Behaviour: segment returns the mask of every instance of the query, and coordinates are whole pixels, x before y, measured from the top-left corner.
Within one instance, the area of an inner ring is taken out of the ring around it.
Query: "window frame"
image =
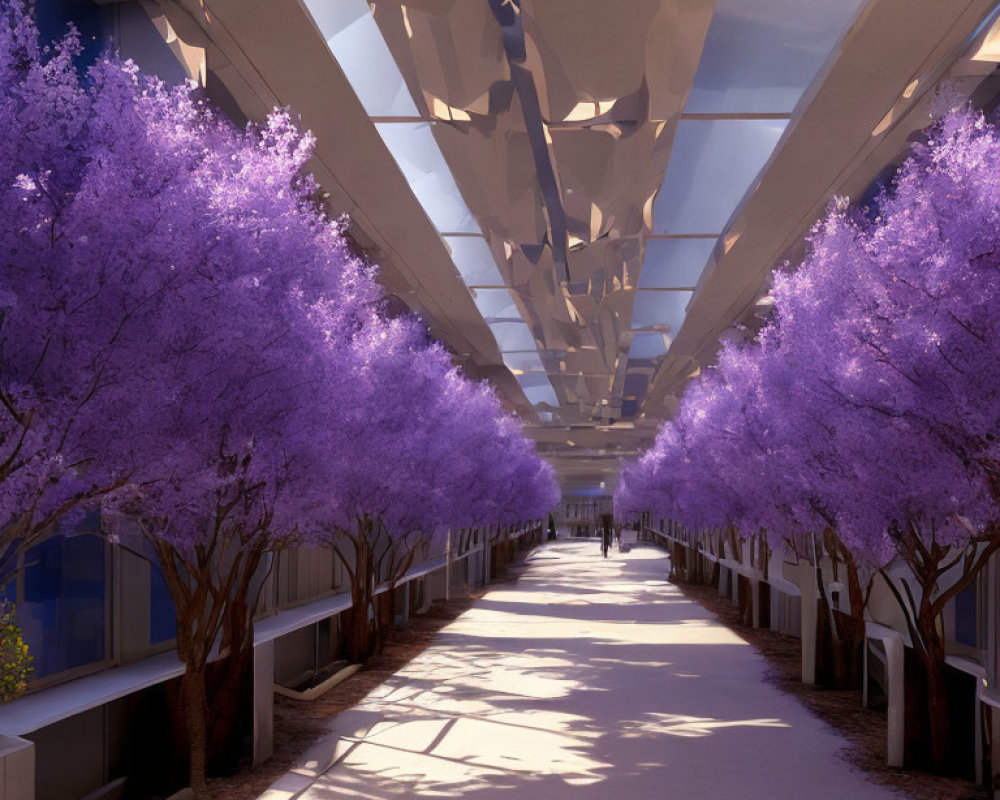
[[[105,632],[103,654],[101,659],[72,667],[41,677],[31,677],[28,681],[26,692],[30,694],[111,668],[121,664],[116,652],[117,634],[117,610],[113,601],[113,593],[117,587],[117,561],[112,552],[116,547],[99,534],[91,532],[80,532],[77,536],[95,536],[103,543],[105,567],[104,606]],[[20,609],[24,602],[25,580],[25,564],[26,552],[20,552],[18,557],[13,579],[17,581],[15,608]],[[31,546],[37,546],[55,537],[64,535],[57,531],[53,531],[37,539]]]

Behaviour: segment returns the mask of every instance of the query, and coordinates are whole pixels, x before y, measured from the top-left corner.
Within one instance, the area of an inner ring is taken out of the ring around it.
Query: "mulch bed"
[[[274,699],[274,755],[263,764],[251,769],[249,764],[235,775],[210,779],[209,788],[215,800],[254,800],[276,780],[291,769],[310,744],[328,732],[327,724],[329,719],[359,703],[367,694],[393,675],[427,648],[439,631],[471,606],[476,596],[456,600],[435,602],[425,614],[412,617],[407,625],[394,631],[380,654],[370,659],[360,671],[322,696],[310,702],[302,702],[276,695]]]
[[[759,650],[769,663],[766,678],[778,688],[795,697],[815,714],[845,736],[849,743],[842,754],[847,761],[865,772],[872,782],[895,789],[911,800],[989,800],[988,791],[968,781],[934,775],[916,770],[903,770],[887,766],[887,721],[885,713],[862,707],[862,694],[860,690],[834,690],[801,684],[800,642],[797,638],[766,629],[747,627],[741,622],[739,610],[727,599],[720,596],[715,588],[692,584],[676,584],[684,594],[716,615],[720,621]]]

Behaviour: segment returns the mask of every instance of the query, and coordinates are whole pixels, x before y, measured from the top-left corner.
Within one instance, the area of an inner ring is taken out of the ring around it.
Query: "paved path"
[[[898,800],[899,796],[871,784],[837,755],[846,742],[791,698],[762,681],[763,657],[664,580],[669,563],[659,550],[643,547],[604,561],[595,542],[561,542],[536,551],[519,583],[498,586],[439,634],[434,644],[355,708],[337,717],[332,734],[309,749],[301,766],[275,784],[265,797],[319,800],[448,797],[560,800],[734,799],[739,800]]]

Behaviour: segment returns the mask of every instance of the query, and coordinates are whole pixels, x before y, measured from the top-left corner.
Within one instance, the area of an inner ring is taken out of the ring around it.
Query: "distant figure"
[[[608,552],[612,544],[613,538],[613,523],[611,514],[605,514],[601,516],[602,548],[604,558],[608,558]]]
[[[557,539],[556,529],[553,516],[550,514],[548,518],[548,532],[547,537],[549,541]]]

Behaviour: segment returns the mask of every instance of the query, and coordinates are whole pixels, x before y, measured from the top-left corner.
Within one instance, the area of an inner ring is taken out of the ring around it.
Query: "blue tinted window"
[[[174,639],[176,635],[176,614],[174,604],[159,564],[152,562],[150,566],[151,591],[150,604],[150,644],[156,644]]]
[[[106,544],[100,537],[88,533],[69,536],[57,535],[29,549],[25,556],[23,601],[18,608],[18,619],[34,659],[35,678],[43,677],[104,659],[106,648],[106,589],[107,585]]]
[[[68,24],[72,23],[79,33],[81,46],[83,50],[76,62],[81,71],[85,70],[102,55],[107,46],[105,16],[100,7],[91,0],[35,0],[35,18],[42,44],[47,44],[57,41],[66,34]]]
[[[955,637],[957,642],[973,647],[978,647],[977,634],[977,607],[976,582],[972,584],[955,597]]]

